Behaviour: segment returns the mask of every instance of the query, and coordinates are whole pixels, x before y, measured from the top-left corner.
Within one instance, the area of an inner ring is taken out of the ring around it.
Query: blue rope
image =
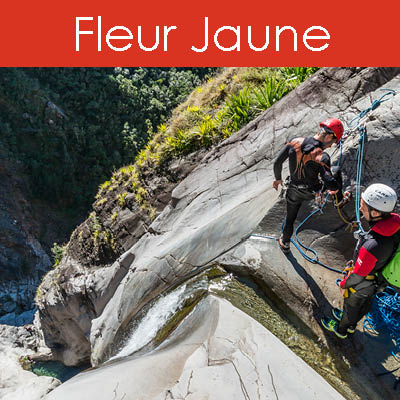
[[[319,261],[318,257],[318,253],[313,249],[306,246],[298,239],[297,235],[298,231],[304,223],[316,213],[321,212],[325,205],[329,196],[327,194],[323,203],[319,208],[315,210],[304,219],[299,225],[294,233],[295,239],[291,239],[291,241],[298,250],[301,255],[308,261],[314,264],[322,265],[325,268],[338,273],[342,273],[342,271],[331,267]],[[279,239],[275,236],[256,234],[251,234],[250,237],[256,237],[264,239],[278,240]],[[303,248],[310,252],[315,256],[311,257],[304,252],[302,249]],[[285,221],[283,221],[281,227],[281,231],[282,233]]]
[[[356,215],[356,221],[355,221],[358,225],[358,233],[366,233],[361,224],[361,218],[359,208],[360,208],[361,194],[361,187],[362,169],[364,152],[365,144],[365,139],[366,131],[365,127],[360,124],[362,119],[370,112],[374,110],[378,107],[384,102],[389,100],[396,95],[396,91],[389,89],[380,89],[386,92],[378,99],[372,102],[371,106],[360,112],[348,125],[349,129],[353,129],[357,128],[360,134],[358,143],[359,143],[357,151],[357,162],[356,185],[355,207]],[[356,122],[354,126],[354,121]]]
[[[360,208],[361,193],[360,189],[361,185],[362,171],[363,159],[364,153],[366,128],[360,125],[360,120],[370,112],[376,109],[382,103],[389,100],[388,96],[392,97],[397,93],[391,89],[381,89],[387,92],[380,97],[380,98],[372,102],[371,106],[364,110],[350,122],[349,127],[356,119],[356,127],[360,133],[358,150],[357,151],[357,165],[356,188],[356,203],[355,205],[357,222],[359,231],[363,233],[365,232],[361,224],[359,207]],[[342,273],[342,270],[337,269],[330,267],[319,261],[318,254],[315,250],[304,245],[298,238],[297,234],[300,228],[311,216],[320,211],[321,213],[327,201],[329,195],[327,195],[324,202],[321,207],[314,211],[301,222],[294,233],[294,237],[291,241],[305,259],[310,262],[321,265],[325,268],[338,273]],[[338,161],[336,165],[340,166],[342,159],[342,147],[343,145],[342,138],[339,142],[339,154]],[[314,255],[311,257],[304,252],[302,248]]]
[[[304,223],[315,214],[318,212],[322,213],[323,209],[326,205],[329,194],[327,194],[322,205],[317,209],[310,213],[298,226],[295,231],[294,236],[294,240],[292,237],[291,241],[293,244],[304,258],[311,263],[319,265],[327,269],[338,273],[342,273],[342,270],[336,269],[329,266],[319,261],[319,259],[317,251],[311,248],[304,245],[299,239],[297,235],[299,230]],[[303,251],[302,248],[309,252],[313,253],[313,257],[310,256]]]
[[[391,337],[395,342],[395,348],[392,353],[396,360],[400,362],[400,295],[393,289],[388,287],[382,292],[378,293],[375,297],[370,311],[366,316],[363,322],[364,329],[377,331],[382,330],[387,330]]]
[[[370,112],[374,110],[384,102],[389,100],[394,96],[396,95],[396,91],[392,89],[380,89],[381,91],[385,91],[386,93],[382,95],[379,99],[375,100],[371,103],[371,106],[364,110],[359,113],[359,115],[354,118],[353,119],[348,125],[349,129],[354,129],[354,127],[359,127],[360,125],[360,120],[364,117]],[[352,126],[354,122],[355,120],[356,122],[355,126]],[[390,98],[384,98],[387,97],[390,96]]]
[[[360,135],[358,143],[357,156],[357,163],[356,186],[356,197],[355,201],[356,221],[358,225],[359,232],[363,233],[365,232],[362,226],[361,222],[360,209],[359,211],[360,206],[361,196],[361,186],[362,170],[363,160],[365,141],[365,135],[366,131],[364,127],[358,127],[359,131],[360,131]]]
[[[302,225],[315,214],[318,212],[322,213],[328,199],[329,195],[328,193],[325,197],[324,201],[320,207],[309,214],[298,226],[294,233],[294,240],[292,237],[291,241],[296,248],[303,257],[308,261],[312,263],[317,264],[333,272],[342,273],[342,270],[336,269],[325,264],[319,261],[318,252],[311,248],[304,245],[299,239],[297,235]],[[338,142],[339,148],[339,155],[338,160],[336,166],[340,166],[342,158],[342,139]],[[314,255],[312,257],[305,253],[302,248],[308,252],[310,252]],[[283,226],[282,224],[281,230],[283,230]]]

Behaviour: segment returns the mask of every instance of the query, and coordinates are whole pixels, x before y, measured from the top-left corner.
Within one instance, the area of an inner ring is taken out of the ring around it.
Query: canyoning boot
[[[330,331],[336,334],[336,336],[340,338],[340,339],[344,339],[347,338],[347,334],[344,335],[339,333],[337,330],[338,328],[338,322],[333,319],[327,317],[323,317],[321,320],[321,322],[323,326],[326,330]]]
[[[282,234],[278,239],[278,243],[282,251],[282,252],[286,254],[290,252],[290,242],[284,242],[283,239]]]
[[[343,314],[343,311],[341,309],[337,308],[333,308],[332,310],[332,314],[335,319],[340,322],[342,318]],[[348,329],[347,327],[347,332],[351,334],[355,332],[355,328],[349,327]]]
[[[341,201],[339,202],[334,201],[334,206],[337,208],[341,209],[345,206],[351,201],[352,197],[352,193],[348,191],[346,191],[343,193],[343,197]]]
[[[341,309],[337,308],[333,308],[332,310],[332,314],[335,319],[340,322],[342,318],[343,315],[343,311]]]

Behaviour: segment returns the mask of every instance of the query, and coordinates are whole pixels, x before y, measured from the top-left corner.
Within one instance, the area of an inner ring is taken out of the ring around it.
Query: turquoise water
[[[44,362],[37,362],[33,363],[32,367],[32,372],[39,376],[48,376],[53,377],[59,380],[63,383],[64,382],[76,375],[80,372],[90,367],[90,365],[87,365],[79,367],[66,367],[63,363],[56,361],[48,361]]]

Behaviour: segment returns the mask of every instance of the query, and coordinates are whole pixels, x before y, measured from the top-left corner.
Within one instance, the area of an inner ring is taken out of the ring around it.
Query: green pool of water
[[[66,367],[63,363],[56,361],[47,361],[43,362],[34,362],[31,368],[33,373],[39,376],[49,376],[57,379],[61,381],[62,383],[66,381],[76,375],[80,372],[90,367],[90,365],[87,365],[79,367]]]

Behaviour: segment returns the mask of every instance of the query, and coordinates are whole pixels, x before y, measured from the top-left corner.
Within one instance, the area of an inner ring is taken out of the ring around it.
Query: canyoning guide
[[[339,169],[333,173],[331,167],[331,162],[330,157],[324,150],[339,142],[343,136],[344,128],[342,122],[335,118],[330,118],[325,121],[320,123],[320,131],[312,137],[300,137],[294,138],[283,147],[279,153],[274,163],[274,171],[275,179],[273,183],[273,187],[276,191],[281,183],[282,186],[282,165],[285,160],[289,158],[289,168],[290,174],[287,186],[286,195],[286,201],[287,211],[283,231],[278,241],[280,247],[285,253],[290,251],[290,240],[293,233],[293,226],[298,213],[303,201],[309,201],[315,197],[320,198],[323,191],[328,190],[328,194],[337,194],[336,206],[340,208],[347,204],[350,198],[350,192],[342,193],[342,179]]]
[[[385,287],[388,283],[382,275],[382,271],[388,263],[398,247],[400,240],[400,215],[393,213],[397,200],[396,192],[389,186],[382,184],[372,184],[361,194],[360,210],[364,218],[369,224],[369,230],[361,235],[357,243],[354,253],[353,260],[349,261],[346,276],[343,280],[339,279],[335,282],[340,287],[344,300],[343,310],[336,308],[332,309],[333,319],[325,316],[321,321],[324,328],[335,333],[340,338],[345,339],[348,333],[354,333],[358,321],[369,311],[374,297],[379,289]]]

